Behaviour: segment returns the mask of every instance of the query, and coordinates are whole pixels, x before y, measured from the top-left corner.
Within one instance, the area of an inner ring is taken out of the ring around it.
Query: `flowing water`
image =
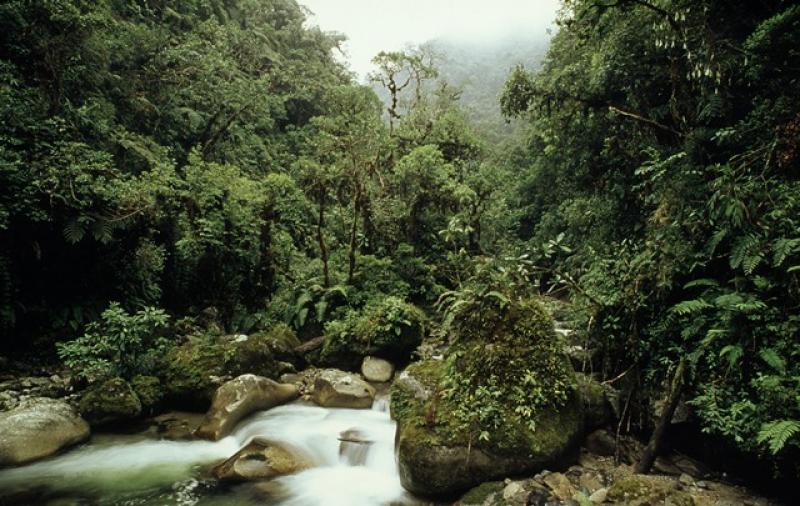
[[[354,506],[413,503],[400,484],[393,446],[395,425],[388,415],[386,399],[377,399],[372,410],[330,409],[299,403],[293,403],[255,414],[242,422],[231,436],[216,442],[195,441],[183,442],[150,439],[140,435],[95,436],[90,443],[59,456],[22,467],[0,470],[0,505],[13,504],[141,506],[160,505],[266,505],[303,506],[309,505]],[[262,436],[297,449],[313,461],[314,467],[302,472],[263,483],[225,486],[210,478],[209,467],[233,454],[255,436]],[[347,432],[359,435],[356,440],[340,441],[340,434]]]

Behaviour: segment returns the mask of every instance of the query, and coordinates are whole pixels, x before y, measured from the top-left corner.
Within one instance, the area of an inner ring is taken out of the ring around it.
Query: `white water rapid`
[[[394,453],[395,424],[389,417],[386,399],[377,399],[372,410],[328,409],[301,403],[293,403],[255,414],[243,421],[232,435],[217,442],[192,441],[186,442],[146,439],[141,436],[97,436],[88,444],[59,456],[22,467],[0,470],[0,505],[15,504],[13,497],[39,497],[44,505],[49,500],[69,498],[91,500],[87,504],[112,505],[232,505],[271,504],[287,506],[367,506],[415,502],[400,485]],[[257,435],[295,448],[312,459],[314,467],[296,474],[279,478],[270,482],[268,495],[260,494],[256,486],[219,487],[207,478],[209,465],[231,456]],[[340,442],[341,433],[356,434],[352,437]]]

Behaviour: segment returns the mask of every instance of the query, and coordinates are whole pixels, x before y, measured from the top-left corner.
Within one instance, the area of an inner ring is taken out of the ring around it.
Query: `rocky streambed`
[[[513,466],[527,458],[525,454],[496,455],[488,445],[481,448],[461,447],[443,433],[429,433],[431,420],[414,421],[419,406],[436,398],[419,372],[436,370],[418,366],[402,373],[395,381],[395,421],[389,414],[389,382],[380,382],[393,376],[390,364],[367,362],[362,375],[334,370],[311,370],[283,376],[280,383],[253,375],[240,376],[220,386],[206,415],[166,413],[151,419],[143,429],[126,434],[93,433],[89,439],[89,427],[64,400],[33,398],[17,401],[13,409],[0,413],[0,459],[7,467],[0,470],[0,505],[248,505],[253,504],[298,505],[462,504],[467,505],[586,505],[591,504],[708,506],[767,505],[772,503],[743,489],[716,481],[695,463],[659,458],[654,476],[633,475],[630,466],[640,449],[633,440],[626,440],[618,462],[614,435],[601,428],[608,415],[602,391],[584,386],[579,391],[581,424],[573,426],[559,419],[553,431],[561,427],[565,437],[554,439],[547,456],[539,443],[524,449],[530,460],[514,470]],[[441,487],[442,494],[436,494],[430,485]],[[538,465],[527,466],[535,456]]]

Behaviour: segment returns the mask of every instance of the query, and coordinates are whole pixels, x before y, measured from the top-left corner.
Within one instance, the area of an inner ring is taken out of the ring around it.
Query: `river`
[[[240,423],[232,435],[217,442],[157,440],[145,435],[95,435],[90,442],[61,455],[21,467],[0,470],[0,505],[15,504],[126,506],[176,505],[189,506],[233,505],[336,506],[369,506],[385,504],[414,504],[414,499],[401,487],[394,452],[395,423],[389,417],[386,398],[378,398],[370,410],[330,409],[299,402],[256,413]],[[256,436],[287,444],[308,456],[314,464],[313,468],[261,484],[222,485],[210,477],[209,470],[211,466],[229,457]],[[340,433],[356,428],[371,444],[355,444],[339,441]]]

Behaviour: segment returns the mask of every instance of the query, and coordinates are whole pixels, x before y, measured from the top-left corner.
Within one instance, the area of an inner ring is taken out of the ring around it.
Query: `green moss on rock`
[[[326,327],[325,331],[328,338],[319,355],[318,364],[328,367],[334,367],[347,370],[357,370],[365,356],[370,355],[379,357],[397,364],[407,363],[411,354],[421,342],[425,329],[426,315],[419,308],[396,297],[387,297],[381,301],[371,304],[360,311],[351,311],[343,319],[330,322]]]
[[[206,409],[217,387],[225,380],[244,374],[254,374],[276,380],[281,374],[291,371],[295,366],[290,362],[297,359],[292,349],[300,344],[294,332],[285,325],[278,325],[269,331],[247,336],[216,336],[204,335],[191,337],[186,343],[172,349],[164,361],[165,374],[164,379],[166,395],[174,405],[192,409]]]
[[[457,493],[482,482],[566,465],[575,458],[584,427],[583,405],[575,386],[574,372],[553,329],[552,322],[537,302],[514,303],[505,311],[467,314],[459,326],[464,330],[446,360],[420,362],[411,366],[398,378],[392,389],[391,411],[398,424],[398,448],[401,479],[408,490],[425,495],[445,495]]]
[[[164,397],[164,391],[160,381],[157,377],[140,375],[134,377],[131,381],[131,387],[140,401],[142,406],[142,412],[152,414],[160,404]]]
[[[142,412],[142,404],[130,385],[124,379],[116,377],[92,386],[84,392],[79,402],[79,409],[83,417],[92,425],[99,425],[128,420],[138,417]]]
[[[501,492],[505,487],[505,483],[502,481],[492,481],[483,483],[473,488],[460,499],[459,504],[463,506],[479,505],[483,505],[485,501],[493,495]]]

